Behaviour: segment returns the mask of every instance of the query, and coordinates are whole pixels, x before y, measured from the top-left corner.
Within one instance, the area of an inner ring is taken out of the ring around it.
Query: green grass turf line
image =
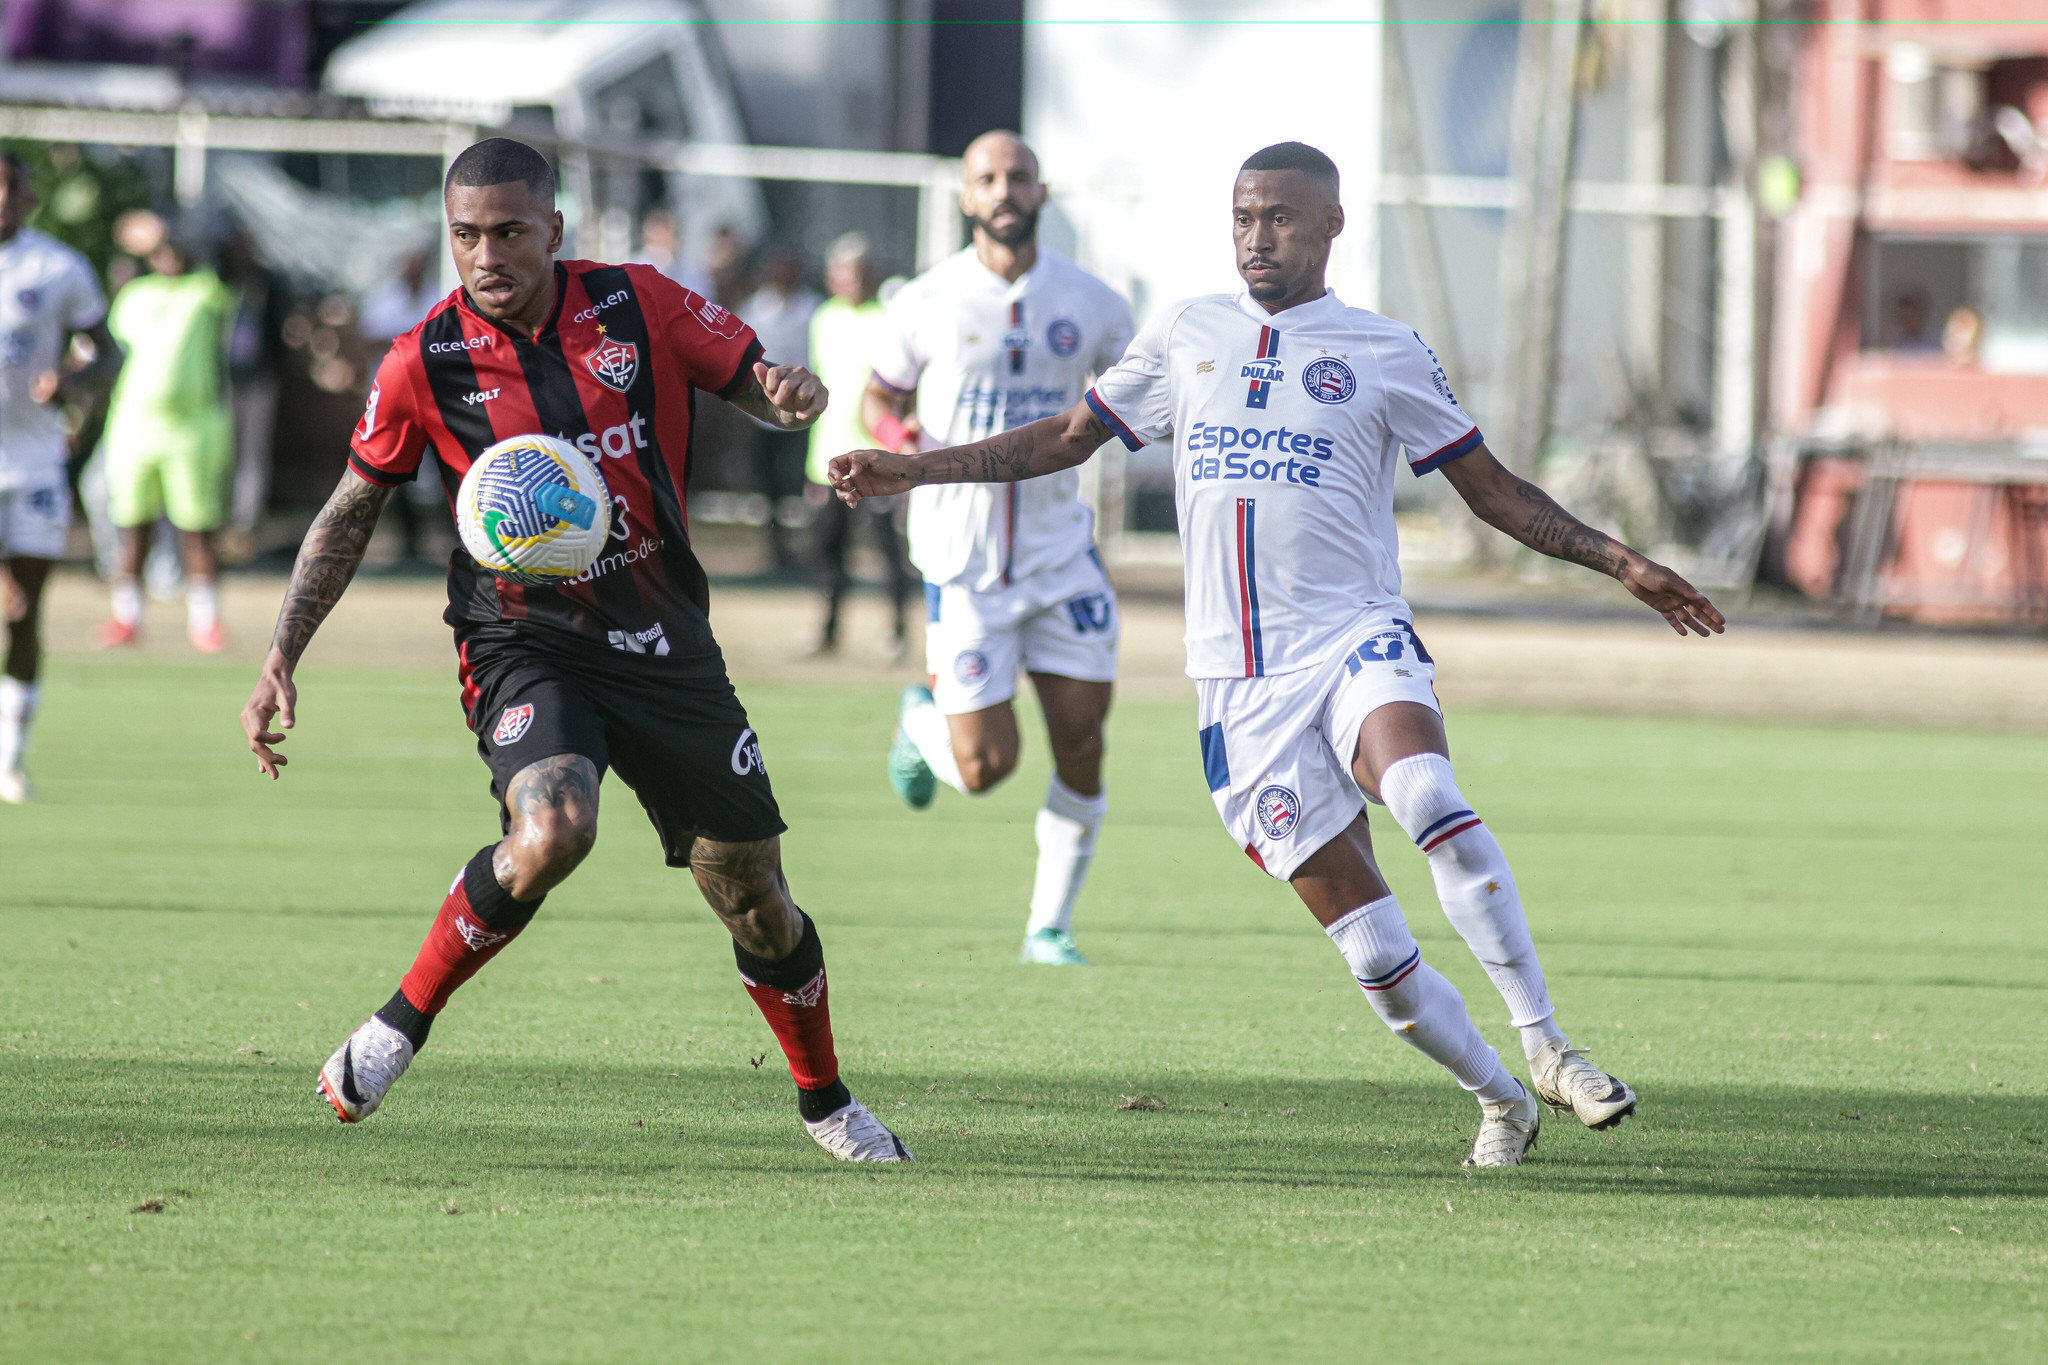
[[[894,700],[885,691],[743,687],[788,817],[791,883],[824,930],[846,1077],[918,1152],[915,1167],[878,1172],[831,1166],[801,1133],[774,1044],[735,981],[728,942],[614,782],[597,851],[519,942],[461,993],[387,1109],[361,1127],[338,1126],[311,1095],[316,1065],[393,988],[449,878],[496,824],[447,676],[326,670],[307,675],[285,781],[257,781],[233,720],[250,680],[238,667],[90,662],[53,668],[33,757],[43,804],[0,812],[0,1358],[73,1361],[482,1360],[1360,1360],[2017,1361],[2039,1359],[2048,1258],[2048,1012],[2038,824],[2048,740],[1991,735],[1484,714],[1451,718],[1461,782],[1514,860],[1567,1029],[1645,1094],[1642,1116],[1606,1136],[1551,1118],[1530,1166],[1478,1177],[1457,1168],[1474,1120],[1469,1100],[1377,1024],[1315,927],[1215,827],[1185,707],[1120,702],[1110,724],[1110,819],[1076,930],[1095,965],[1078,972],[1017,966],[1044,746],[1028,717],[1026,767],[994,796],[904,811],[880,772]],[[1497,997],[1436,910],[1423,861],[1376,811],[1383,861],[1431,960],[1458,984],[1490,1038],[1516,1055]]]

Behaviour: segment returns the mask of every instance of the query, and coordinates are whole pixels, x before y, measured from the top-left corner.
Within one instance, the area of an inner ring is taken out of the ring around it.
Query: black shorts
[[[764,840],[785,831],[753,730],[719,659],[671,662],[654,656],[619,653],[573,640],[557,643],[516,627],[491,625],[464,632],[459,641],[464,705],[481,756],[492,772],[491,792],[501,805],[501,826],[510,832],[505,793],[517,772],[540,760],[572,753],[591,759],[601,776],[611,766],[636,794],[660,836],[669,867],[686,867],[696,837],[736,843]]]

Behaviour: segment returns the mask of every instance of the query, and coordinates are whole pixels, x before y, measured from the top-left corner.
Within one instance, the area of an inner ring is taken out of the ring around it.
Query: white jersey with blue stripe
[[[1411,327],[1325,294],[1319,299],[1270,315],[1246,294],[1205,296],[1173,304],[1142,329],[1119,363],[1101,375],[1087,396],[1092,409],[1133,451],[1155,440],[1172,439],[1178,518],[1185,562],[1186,672],[1194,678],[1254,677],[1311,668],[1354,644],[1353,628],[1371,610],[1399,600],[1401,584],[1391,490],[1402,455],[1419,476],[1479,447],[1482,435],[1457,404],[1435,355]]]
[[[107,305],[92,266],[82,254],[38,230],[23,228],[0,247],[0,489],[21,481],[32,482],[63,471],[67,455],[66,425],[61,404],[36,402],[31,389],[37,376],[58,367],[69,345],[71,332],[87,330],[106,316]]]
[[[1134,331],[1129,307],[1111,287],[1058,254],[1041,249],[1033,267],[1013,283],[990,271],[970,248],[942,261],[898,292],[878,333],[872,364],[875,378],[890,389],[914,394],[925,449],[965,444],[1068,410],[1080,401],[1091,378],[1120,358]],[[910,490],[908,518],[909,556],[927,581],[991,591],[1067,565],[1093,547],[1093,514],[1079,499],[1079,472],[1070,470],[1025,483],[931,485]]]

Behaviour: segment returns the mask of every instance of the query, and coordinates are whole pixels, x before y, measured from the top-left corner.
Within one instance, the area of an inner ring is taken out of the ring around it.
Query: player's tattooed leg
[[[804,921],[794,904],[780,864],[779,838],[745,842],[725,842],[699,837],[692,848],[690,868],[701,893],[740,947],[759,959],[780,960],[795,950],[804,935]]]
[[[498,846],[492,868],[500,884],[518,900],[536,900],[566,879],[594,846],[599,799],[599,775],[593,762],[580,754],[564,754],[541,760],[517,772],[504,797],[511,819],[511,831]]]

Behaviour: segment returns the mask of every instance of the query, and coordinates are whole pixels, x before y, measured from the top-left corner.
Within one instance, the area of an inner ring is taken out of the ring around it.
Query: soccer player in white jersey
[[[913,809],[928,806],[940,781],[968,795],[988,792],[1016,768],[1021,743],[1012,703],[1020,667],[1031,675],[1046,719],[1054,769],[1036,825],[1038,863],[1021,958],[1026,963],[1082,965],[1070,926],[1107,806],[1101,776],[1104,719],[1110,705],[1119,631],[1115,594],[1094,548],[1092,511],[1079,500],[1079,472],[1068,470],[1028,484],[985,482],[915,488],[908,499],[908,552],[927,582],[927,667],[933,686],[905,689],[889,760],[891,784]],[[963,159],[962,209],[973,224],[973,245],[907,284],[893,300],[879,334],[862,416],[877,440],[898,452],[963,444],[1065,412],[1081,400],[1090,379],[1117,362],[1134,333],[1129,307],[1112,288],[1036,242],[1036,219],[1047,197],[1034,153],[1015,134],[993,131],[970,145]]]
[[[12,155],[0,159],[0,557],[6,568],[5,613],[8,635],[4,673],[0,673],[0,801],[19,804],[33,797],[23,758],[39,699],[40,601],[52,563],[63,556],[71,511],[71,494],[66,473],[67,431],[59,400],[105,384],[120,365],[121,353],[105,326],[107,306],[91,265],[79,252],[23,224],[35,206],[27,164]],[[60,367],[76,332],[89,335],[96,353],[89,365],[65,374]]]
[[[1401,597],[1391,490],[1401,452],[1418,475],[1441,470],[1480,518],[1535,550],[1609,574],[1683,634],[1721,632],[1723,616],[1681,577],[1572,517],[1538,488],[1503,469],[1457,404],[1431,350],[1404,324],[1342,303],[1323,284],[1331,241],[1343,228],[1336,167],[1315,148],[1285,142],[1253,154],[1234,183],[1233,210],[1238,267],[1247,291],[1188,299],[1162,310],[1075,409],[986,441],[910,456],[871,450],[837,457],[830,472],[849,501],[942,482],[1028,479],[1077,465],[1108,440],[1171,441],[1186,575],[1188,673],[1197,680],[1200,744],[1208,785],[1230,834],[1269,875],[1288,880],[1334,942],[1373,1008],[1398,1036],[1444,1066],[1480,1103],[1483,1118],[1467,1165],[1515,1166],[1537,1141],[1538,1098],[1598,1130],[1634,1111],[1634,1090],[1592,1064],[1558,1027],[1515,884],[1500,847],[1457,786],[1432,681],[1435,672]],[[1427,964],[1373,860],[1364,802],[1380,802],[1427,857],[1443,909],[1503,995],[1533,1071],[1532,1098],[1472,1025],[1458,991]]]

